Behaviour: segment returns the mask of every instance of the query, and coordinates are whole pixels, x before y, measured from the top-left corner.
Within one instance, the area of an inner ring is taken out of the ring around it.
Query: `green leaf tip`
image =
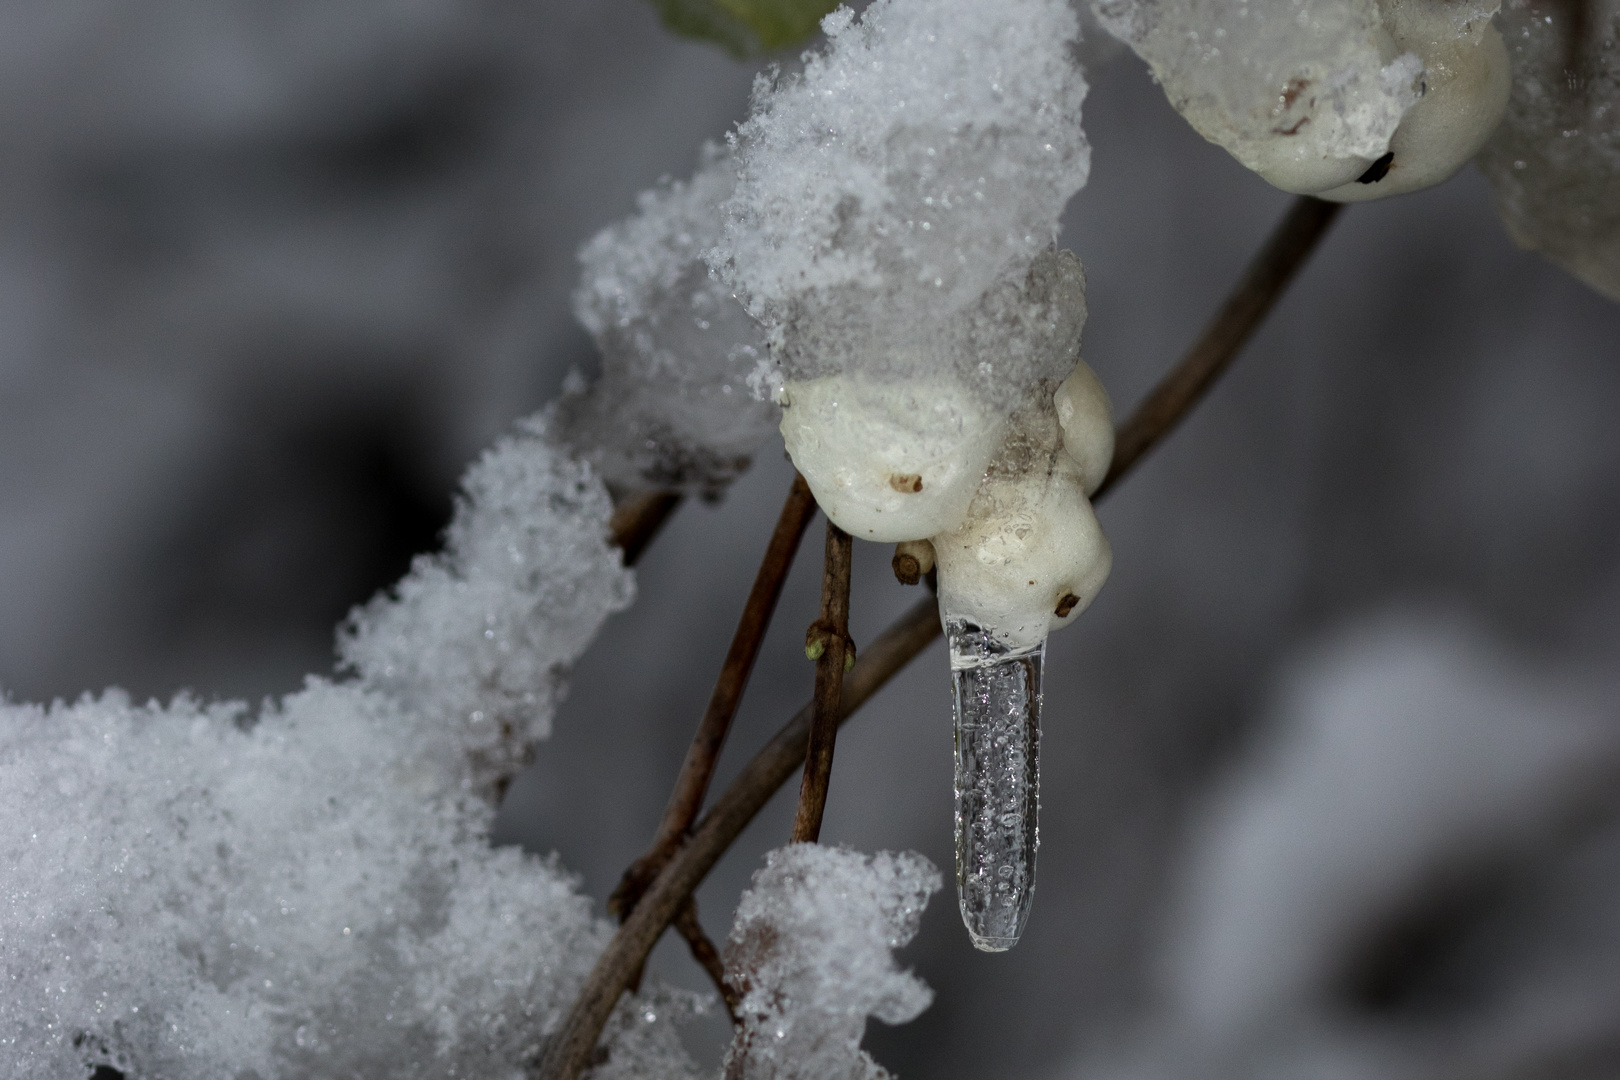
[[[744,57],[801,44],[817,32],[821,18],[838,6],[838,0],[651,0],[667,28],[679,35],[718,43],[734,56]]]

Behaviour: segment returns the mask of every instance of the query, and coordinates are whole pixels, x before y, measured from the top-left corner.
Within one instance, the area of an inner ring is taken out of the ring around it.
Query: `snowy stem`
[[[852,538],[829,519],[827,523],[821,613],[807,635],[807,653],[815,654],[816,668],[812,720],[799,801],[791,837],[792,841],[813,843],[818,840],[826,801],[838,725],[843,717],[840,706],[843,678],[847,666],[853,666],[854,647],[848,633],[848,624],[852,547]]]
[[[535,1075],[541,1080],[576,1080],[590,1062],[597,1039],[617,1002],[680,907],[759,810],[805,760],[812,708],[808,704],[745,766],[650,885],[642,899],[599,958],[568,1015],[550,1041]],[[1296,200],[1218,313],[1184,357],[1119,429],[1112,469],[1095,502],[1190,412],[1273,306],[1324,234],[1338,207],[1303,196]],[[941,634],[937,603],[931,595],[919,602],[869,646],[843,683],[840,717],[844,720]]]

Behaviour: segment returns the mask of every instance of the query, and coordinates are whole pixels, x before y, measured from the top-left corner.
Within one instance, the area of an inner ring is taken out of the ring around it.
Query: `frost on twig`
[[[916,976],[898,969],[891,952],[913,938],[927,900],[941,885],[940,873],[925,858],[914,853],[868,855],[812,844],[796,844],[771,852],[740,902],[726,954],[728,977],[743,996],[738,1009],[743,1020],[726,1063],[727,1080],[878,1080],[889,1075],[858,1047],[869,1015],[891,1024],[908,1023],[930,1005],[933,993]]]
[[[488,845],[493,806],[485,797],[548,727],[566,671],[608,614],[629,603],[632,581],[605,539],[610,502],[599,480],[551,447],[540,424],[532,424],[470,470],[444,555],[421,559],[395,592],[356,614],[342,642],[351,679],[311,678],[303,690],[255,709],[239,703],[134,703],[116,690],[66,706],[0,705],[0,972],[0,1073],[43,1080],[78,1080],[105,1064],[136,1078],[514,1076],[535,1058],[611,933],[555,863]],[[682,1076],[690,1067],[667,1028],[669,1009],[629,1000],[608,1055],[619,1075]]]

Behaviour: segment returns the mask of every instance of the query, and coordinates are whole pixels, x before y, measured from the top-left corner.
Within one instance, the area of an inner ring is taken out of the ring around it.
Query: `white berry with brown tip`
[[[948,377],[916,383],[883,383],[853,374],[787,382],[778,398],[783,406],[782,432],[788,453],[829,517],[853,537],[884,542],[921,539],[955,527],[966,514],[990,458],[1003,439],[1006,420],[991,413],[972,393]]]
[[[1100,590],[1111,568],[1111,549],[1085,495],[1078,466],[1062,453],[1052,456],[1050,466],[1014,478],[986,480],[967,519],[958,529],[932,538],[939,571],[940,608],[948,617],[965,619],[992,632],[1006,647],[1017,648],[1038,645],[1052,630],[1067,624],[1088,606]]]

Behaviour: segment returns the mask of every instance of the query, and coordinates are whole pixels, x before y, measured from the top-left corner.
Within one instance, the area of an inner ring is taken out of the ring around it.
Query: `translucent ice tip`
[[[955,716],[955,807],[957,880],[961,915],[975,947],[983,951],[1004,952],[1016,944],[1027,920],[1033,895],[1038,834],[1038,749],[1044,643],[1011,650],[975,624],[948,617],[946,627],[952,667]]]

